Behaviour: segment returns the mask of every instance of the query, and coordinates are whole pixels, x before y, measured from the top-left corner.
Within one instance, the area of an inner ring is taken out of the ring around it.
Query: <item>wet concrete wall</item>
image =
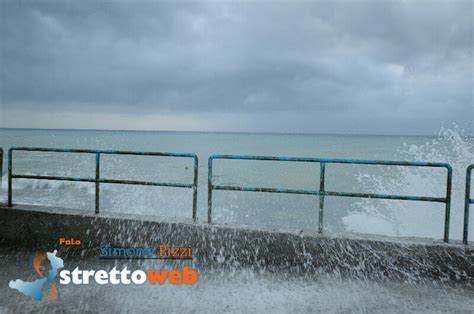
[[[0,245],[36,250],[58,248],[59,237],[80,239],[82,243],[79,248],[64,248],[69,255],[98,255],[100,243],[107,242],[120,247],[134,246],[143,247],[164,243],[177,246],[192,245],[194,258],[192,262],[195,266],[227,268],[244,267],[289,273],[295,272],[310,275],[339,274],[343,277],[413,281],[433,280],[463,282],[474,286],[474,246],[457,243],[446,244],[441,241],[413,238],[396,238],[353,234],[323,235],[311,232],[276,231],[246,227],[193,223],[192,221],[130,215],[104,214],[97,215],[80,211],[47,207],[17,205],[11,208],[0,204]]]

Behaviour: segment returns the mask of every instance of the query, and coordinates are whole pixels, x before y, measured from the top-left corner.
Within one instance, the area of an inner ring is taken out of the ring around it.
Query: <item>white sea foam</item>
[[[376,203],[366,200],[355,202],[354,209],[347,215],[343,217],[343,221],[348,231],[403,236],[417,236],[437,238],[441,238],[443,234],[444,222],[444,205],[433,205],[433,203],[383,200]],[[455,126],[450,129],[443,129],[439,132],[439,136],[421,145],[411,144],[405,144],[400,149],[401,155],[408,161],[420,161],[447,162],[453,167],[453,174],[450,231],[451,238],[460,239],[462,234],[464,210],[465,174],[468,165],[474,162],[474,155],[472,139],[464,135],[463,131]],[[418,168],[398,167],[392,175],[368,174],[359,174],[358,179],[362,187],[375,192],[404,195],[445,196],[446,175],[433,175],[428,176]],[[470,240],[474,236],[471,231]],[[470,226],[474,223],[471,218]]]

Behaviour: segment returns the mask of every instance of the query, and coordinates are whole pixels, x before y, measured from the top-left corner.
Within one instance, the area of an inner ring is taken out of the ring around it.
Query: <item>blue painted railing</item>
[[[468,240],[469,210],[470,204],[474,204],[474,199],[470,197],[471,183],[471,175],[472,171],[474,168],[474,164],[472,164],[467,167],[466,174],[465,198],[464,219],[463,238],[463,242],[464,244],[468,244]]]
[[[16,147],[10,149],[8,153],[8,206],[12,206],[12,180],[20,178],[25,179],[52,180],[66,181],[85,182],[95,183],[95,213],[98,214],[100,205],[100,183],[113,184],[139,185],[148,186],[158,186],[184,188],[188,188],[193,189],[193,201],[192,216],[194,221],[196,221],[197,213],[197,198],[198,176],[198,159],[197,155],[189,153],[148,152],[119,151],[107,150],[68,149],[44,148]],[[148,156],[174,157],[185,158],[192,158],[194,161],[194,176],[192,184],[177,183],[155,182],[144,181],[126,180],[100,179],[100,159],[101,155],[125,155]],[[32,175],[22,175],[13,173],[13,151],[55,152],[64,153],[76,153],[95,154],[95,178],[86,178],[68,177],[54,176]]]
[[[315,195],[319,196],[319,216],[318,231],[321,233],[323,229],[324,197],[331,196],[383,199],[435,202],[445,203],[445,215],[444,238],[445,243],[449,241],[450,208],[451,198],[452,174],[452,169],[450,165],[446,163],[424,162],[388,161],[366,160],[332,159],[317,158],[285,157],[254,156],[226,155],[211,155],[208,160],[208,223],[212,223],[212,190],[240,191],[277,193]],[[427,167],[446,168],[447,172],[446,197],[427,197],[415,196],[393,195],[366,193],[354,193],[329,191],[325,190],[325,176],[326,164],[344,164],[401,166],[414,167]],[[242,160],[277,161],[320,163],[320,181],[319,190],[282,189],[276,188],[252,187],[248,187],[221,185],[214,185],[212,180],[213,178],[213,161],[217,159]]]
[[[0,147],[0,192],[2,189],[2,182],[3,180],[2,181],[3,173],[3,159],[4,153],[3,148]]]

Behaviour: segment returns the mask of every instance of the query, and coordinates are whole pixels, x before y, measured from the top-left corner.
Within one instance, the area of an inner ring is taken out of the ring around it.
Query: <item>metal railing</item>
[[[463,239],[463,244],[468,244],[468,234],[469,214],[469,210],[470,204],[474,204],[474,199],[470,197],[471,183],[471,175],[472,171],[474,168],[474,164],[472,164],[467,167],[466,174],[465,198],[464,217]]]
[[[450,165],[446,163],[422,162],[390,161],[364,160],[332,159],[317,158],[285,157],[255,156],[225,155],[211,155],[208,160],[208,223],[212,223],[212,190],[240,191],[257,192],[315,195],[319,195],[319,215],[318,232],[322,233],[323,228],[324,196],[332,196],[383,199],[416,201],[437,202],[445,203],[445,215],[444,238],[445,243],[449,241],[450,208],[451,198],[452,174],[452,169]],[[432,197],[414,196],[394,195],[367,193],[354,193],[329,191],[325,190],[325,178],[326,164],[347,164],[370,165],[409,166],[410,167],[426,167],[447,168],[446,197]],[[320,163],[320,171],[319,190],[284,189],[276,188],[254,187],[246,187],[222,185],[214,185],[212,181],[213,175],[213,160],[218,159],[243,160],[275,161],[302,162]]]
[[[95,183],[95,213],[98,214],[100,205],[100,183],[109,184],[117,184],[170,187],[185,188],[193,189],[193,201],[192,216],[194,221],[196,221],[197,207],[198,166],[198,159],[197,155],[189,153],[148,152],[119,151],[105,150],[71,149],[41,148],[19,147],[9,148],[8,155],[8,206],[12,206],[12,179],[29,179],[50,180],[67,181]],[[147,156],[190,158],[194,159],[194,178],[192,184],[178,183],[155,182],[128,180],[100,179],[100,159],[101,155],[124,155]],[[13,174],[13,151],[55,152],[62,153],[74,153],[95,154],[95,178],[88,178],[66,177],[57,176],[29,175]]]
[[[4,153],[3,148],[0,148],[0,192],[2,189],[2,182],[3,180],[2,181],[3,175],[3,159]]]

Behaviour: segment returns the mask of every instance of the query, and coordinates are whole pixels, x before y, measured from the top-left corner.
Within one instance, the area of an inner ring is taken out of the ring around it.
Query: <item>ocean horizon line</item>
[[[97,132],[115,132],[160,133],[183,133],[206,134],[230,134],[253,135],[284,135],[317,136],[372,136],[376,137],[378,136],[401,137],[438,137],[438,134],[380,134],[358,133],[348,134],[350,133],[322,133],[300,132],[262,132],[254,131],[256,132],[248,131],[198,131],[176,130],[148,130],[126,129],[110,129],[66,128],[22,128],[0,127],[0,130],[32,131],[74,131]],[[474,137],[474,134],[466,134],[467,137]]]

